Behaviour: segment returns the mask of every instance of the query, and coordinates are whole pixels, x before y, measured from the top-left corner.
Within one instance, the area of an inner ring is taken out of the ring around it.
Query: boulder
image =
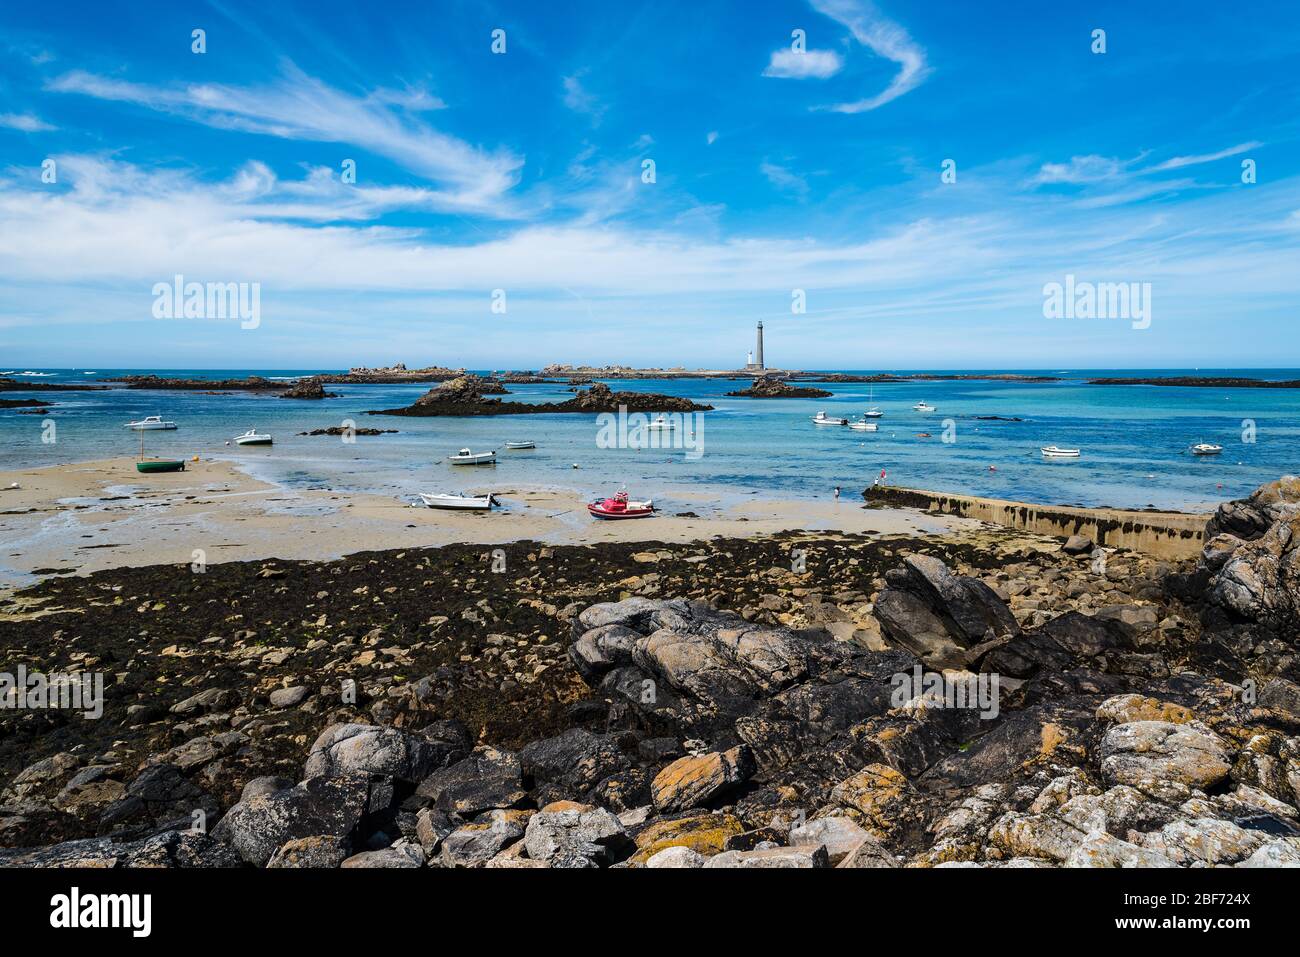
[[[468,820],[487,810],[519,807],[529,795],[522,785],[522,767],[519,755],[485,746],[476,749],[470,756],[446,767],[436,770],[422,780],[416,790],[415,799]]]
[[[330,869],[339,867],[347,859],[350,852],[350,842],[345,839],[329,835],[317,835],[287,840],[271,857],[266,866],[270,868],[297,868]]]
[[[360,724],[334,724],[325,729],[312,745],[304,769],[305,778],[336,775],[359,774],[389,775],[398,780],[414,783],[420,781],[459,753],[459,743],[430,739],[395,728]]]
[[[763,869],[793,868],[798,869],[825,868],[830,867],[825,848],[818,846],[764,848],[747,851],[727,851],[709,858],[704,865],[705,868]]]
[[[559,866],[557,859],[573,856],[584,858],[595,864],[615,863],[630,853],[634,846],[619,819],[607,810],[595,808],[582,809],[574,808],[554,810],[543,809],[529,819],[524,839],[529,858]]]
[[[1112,726],[1102,739],[1100,750],[1102,776],[1111,784],[1127,784],[1158,799],[1176,800],[1186,795],[1189,789],[1207,790],[1227,777],[1232,767],[1228,745],[1222,738],[1199,723],[1177,724],[1167,721],[1135,721]]]
[[[295,838],[332,837],[347,842],[353,838],[369,803],[370,781],[362,775],[311,778],[291,788],[241,801],[229,810],[213,830],[213,837],[232,846],[242,859],[259,867],[265,865],[276,851]]]
[[[687,756],[674,761],[657,774],[651,785],[653,803],[660,813],[669,813],[703,805],[748,780],[754,772],[754,762],[748,746],[740,745],[727,751]]]
[[[472,867],[484,865],[509,845],[517,841],[524,835],[530,812],[514,810],[493,810],[482,815],[473,822],[461,826],[450,832],[441,843],[441,862],[448,867]]]

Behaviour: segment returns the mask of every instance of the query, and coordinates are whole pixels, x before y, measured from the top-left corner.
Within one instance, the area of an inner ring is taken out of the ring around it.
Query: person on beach
[[[834,497],[837,501],[840,497],[841,488],[837,485],[834,489]]]

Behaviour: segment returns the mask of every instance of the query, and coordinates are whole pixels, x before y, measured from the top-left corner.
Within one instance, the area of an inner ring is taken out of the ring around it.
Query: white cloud
[[[886,89],[876,95],[852,102],[838,104],[830,107],[834,112],[857,113],[873,110],[890,102],[917,87],[929,74],[925,51],[914,41],[903,27],[883,16],[869,0],[810,0],[814,9],[846,27],[856,41],[876,54],[897,64],[898,71]]]
[[[564,103],[569,109],[592,117],[594,121],[599,122],[606,110],[597,98],[584,87],[582,80],[585,70],[562,78],[564,91]]]
[[[26,132],[42,132],[55,130],[56,127],[43,121],[34,115],[28,114],[22,114],[2,113],[0,117],[0,128],[6,128]]]
[[[1093,154],[1072,157],[1067,163],[1044,163],[1033,181],[1040,183],[1056,183],[1075,184],[1094,183],[1117,178],[1131,162]]]
[[[433,109],[434,101],[426,95],[382,90],[367,96],[356,96],[331,87],[290,65],[278,81],[263,87],[239,87],[216,84],[193,84],[169,87],[144,85],[73,70],[48,84],[50,90],[130,103],[216,127],[292,139],[349,144],[382,156],[444,187],[437,192],[446,209],[504,216],[512,215],[506,195],[518,182],[523,160],[507,151],[486,152],[408,115],[410,109]]]
[[[1155,172],[1181,168],[1215,161],[1242,153],[1248,150],[1257,148],[1264,145],[1257,141],[1251,141],[1227,148],[1214,153],[1174,157],[1150,168],[1147,172]]]
[[[807,195],[809,188],[807,181],[802,177],[786,168],[765,160],[760,165],[760,170],[767,179],[776,187],[781,190],[794,193],[802,197]]]
[[[706,137],[706,141],[707,145],[711,145],[717,140],[719,135],[717,131],[710,131]]]
[[[843,66],[842,60],[838,53],[828,50],[809,50],[801,52],[788,48],[781,48],[772,53],[767,67],[763,72],[763,76],[778,78],[790,78],[795,79],[816,78],[823,79],[835,75]]]

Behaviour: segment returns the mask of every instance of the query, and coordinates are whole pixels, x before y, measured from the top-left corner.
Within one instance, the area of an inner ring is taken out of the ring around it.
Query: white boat
[[[843,426],[848,424],[847,418],[832,417],[828,416],[825,411],[820,411],[817,415],[812,418],[813,423],[817,425],[824,425]]]
[[[462,448],[457,455],[449,456],[449,463],[456,465],[469,465],[494,464],[496,451],[480,452],[476,453],[467,448]]]
[[[676,428],[676,423],[667,419],[665,415],[661,414],[646,425],[646,430],[664,431],[671,430]]]
[[[1195,455],[1215,455],[1220,454],[1223,450],[1222,446],[1208,443],[1199,443],[1191,447],[1191,452]]]
[[[929,405],[923,400],[912,407],[914,411],[925,413],[926,412],[932,412],[936,411],[936,407]]]
[[[139,431],[154,430],[173,430],[177,429],[177,424],[173,421],[165,421],[158,415],[148,416],[143,419],[127,423],[125,427],[131,429]]]
[[[1039,449],[1043,456],[1053,458],[1076,458],[1080,456],[1080,449],[1075,449],[1061,448],[1054,446],[1049,446]]]
[[[858,422],[853,422],[849,424],[849,428],[853,430],[860,431],[873,432],[878,431],[878,423],[867,421],[865,415],[863,420]]]
[[[873,404],[864,415],[865,418],[874,419],[883,417],[884,413]],[[872,400],[874,395],[874,388],[872,387],[869,391],[869,404]]]
[[[535,441],[523,441],[515,442],[507,441],[505,444],[505,448],[509,450],[517,450],[536,449]]]
[[[492,494],[478,496],[441,493],[437,494],[419,493],[420,498],[426,507],[440,509],[469,510],[490,510],[493,505],[499,504]]]
[[[233,441],[238,445],[269,445],[273,444],[273,439],[271,435],[257,432],[258,431],[254,428],[241,435],[234,438]]]

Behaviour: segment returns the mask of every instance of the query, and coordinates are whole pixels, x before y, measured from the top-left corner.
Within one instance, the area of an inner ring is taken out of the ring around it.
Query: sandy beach
[[[395,498],[338,492],[290,490],[252,478],[229,461],[209,459],[188,463],[186,472],[143,476],[126,457],[56,467],[0,472],[0,588],[31,584],[39,573],[87,573],[114,567],[193,562],[199,550],[207,563],[270,558],[327,560],[360,551],[467,543],[491,544],[527,540],[564,544],[629,541],[681,542],[716,537],[746,537],[794,530],[891,535],[938,534],[979,523],[953,517],[940,518],[904,509],[867,509],[853,491],[846,491],[840,501],[808,502],[757,498],[702,517],[666,512],[644,521],[603,523],[588,517],[581,494],[570,489],[517,487],[496,493],[505,507],[486,515],[415,508]],[[713,498],[702,489],[698,496],[701,509]]]

